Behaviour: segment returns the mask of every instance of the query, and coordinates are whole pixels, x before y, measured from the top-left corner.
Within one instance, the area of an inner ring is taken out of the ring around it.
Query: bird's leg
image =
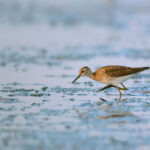
[[[121,88],[117,86],[116,86],[119,92],[121,98],[122,93],[121,92]]]
[[[99,90],[102,91],[112,87],[117,87],[113,85],[108,85]]]
[[[123,83],[120,84],[124,87],[119,89],[123,90],[128,90],[123,84]]]
[[[109,88],[114,87],[118,89],[120,95],[120,99],[122,95],[121,90],[127,90],[127,89],[124,85],[124,88],[117,87],[119,86],[117,85],[118,86],[112,85],[108,85],[99,90],[101,91],[105,90]],[[121,85],[123,85],[122,83]]]

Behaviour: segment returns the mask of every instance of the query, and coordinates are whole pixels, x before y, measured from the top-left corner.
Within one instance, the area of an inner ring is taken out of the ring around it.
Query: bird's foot
[[[120,88],[119,86],[119,89],[124,91],[129,89],[125,88]]]
[[[122,88],[120,89],[122,90],[128,90],[124,85],[123,83],[120,84],[124,87]]]

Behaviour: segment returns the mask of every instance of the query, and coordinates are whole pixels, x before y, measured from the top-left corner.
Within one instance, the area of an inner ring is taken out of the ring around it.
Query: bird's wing
[[[138,73],[139,72],[143,71],[147,69],[149,69],[149,67],[146,67],[134,68],[122,66],[106,66],[104,67],[103,67],[105,74],[112,77],[116,77],[125,76]]]

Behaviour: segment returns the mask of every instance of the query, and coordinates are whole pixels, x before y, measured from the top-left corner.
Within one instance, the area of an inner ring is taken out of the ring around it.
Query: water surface
[[[16,1],[10,2],[0,0],[1,7],[6,9],[0,9],[0,73],[0,150],[26,150],[30,149],[35,150],[92,150],[106,149],[111,150],[131,150],[135,149],[140,150],[149,150],[150,144],[150,70],[141,73],[125,83],[129,90],[125,91],[120,99],[117,91],[114,87],[102,92],[98,92],[104,85],[86,78],[79,79],[75,85],[70,84],[77,75],[80,68],[84,66],[88,66],[94,71],[104,65],[123,65],[135,67],[140,66],[150,66],[150,34],[149,25],[149,0],[139,1],[100,1],[74,1],[63,0],[63,3],[48,1],[44,2],[39,0],[35,2],[27,1]]]

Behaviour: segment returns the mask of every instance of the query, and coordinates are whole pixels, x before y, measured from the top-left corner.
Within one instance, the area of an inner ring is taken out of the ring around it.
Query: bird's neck
[[[92,72],[87,76],[90,78],[94,80],[95,80],[94,72],[93,74]]]

